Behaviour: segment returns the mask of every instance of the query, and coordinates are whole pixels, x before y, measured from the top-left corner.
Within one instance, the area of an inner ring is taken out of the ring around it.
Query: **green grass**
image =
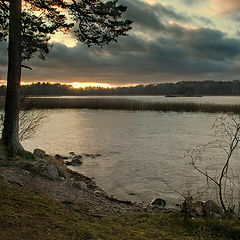
[[[168,240],[179,239],[183,240],[200,239],[217,240],[226,239],[240,239],[240,226],[239,222],[231,220],[204,220],[204,219],[184,221],[183,217],[180,213],[168,214],[139,213],[120,216],[113,216],[98,218],[87,215],[85,208],[71,208],[39,194],[38,193],[30,192],[22,187],[16,186],[8,183],[4,180],[0,178],[0,239],[9,240],[27,239],[32,240],[50,240],[54,239],[59,240],[88,239],[104,239],[109,240],[116,239],[145,240],[149,239],[156,240],[161,239]]]

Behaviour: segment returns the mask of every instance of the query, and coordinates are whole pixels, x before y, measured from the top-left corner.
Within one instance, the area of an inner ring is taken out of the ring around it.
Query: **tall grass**
[[[166,111],[183,112],[199,112],[214,113],[223,112],[240,113],[240,104],[208,104],[204,103],[182,102],[144,102],[137,100],[120,99],[94,98],[89,99],[89,98],[66,99],[62,98],[52,98],[31,98],[31,104],[28,104],[28,109],[58,109],[63,108],[94,109],[124,110],[135,111],[161,111],[168,112]],[[4,107],[1,103],[0,107]]]

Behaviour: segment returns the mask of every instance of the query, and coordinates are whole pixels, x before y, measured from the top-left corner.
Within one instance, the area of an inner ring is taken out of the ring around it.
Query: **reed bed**
[[[226,112],[238,114],[240,113],[240,104],[208,104],[204,103],[182,102],[144,102],[137,100],[120,99],[94,98],[79,98],[75,99],[59,98],[52,98],[29,98],[27,106],[28,106],[28,109],[70,109],[74,108],[79,109],[102,109],[117,110],[140,111],[161,111],[166,112],[170,111],[177,112],[195,112],[218,113],[222,113]]]

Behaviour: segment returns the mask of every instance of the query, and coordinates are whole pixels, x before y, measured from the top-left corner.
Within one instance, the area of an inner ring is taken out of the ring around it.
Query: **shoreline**
[[[165,208],[149,208],[129,202],[123,202],[109,195],[96,185],[95,181],[81,174],[64,167],[62,163],[51,156],[46,154],[42,157],[38,157],[29,152],[24,152],[25,156],[18,156],[10,159],[6,157],[6,153],[0,151],[0,239],[10,240],[27,239],[31,240],[33,239],[44,240],[48,239],[57,240],[90,239],[95,240],[99,239],[110,240],[128,239],[135,240],[146,240],[167,239],[171,240],[186,239],[220,240],[227,239],[240,239],[239,219],[235,219],[195,217],[189,216],[185,218],[183,212]]]
[[[61,160],[47,154],[43,151],[45,156],[35,155],[36,159],[34,160],[19,158],[9,161],[0,156],[1,159],[0,164],[0,177],[4,178],[10,183],[24,188],[25,189],[45,195],[65,205],[76,207],[80,204],[90,215],[115,215],[138,212],[177,212],[178,210],[165,207],[151,206],[153,205],[133,202],[129,200],[120,199],[100,188],[94,180],[82,174],[72,170],[66,167]]]

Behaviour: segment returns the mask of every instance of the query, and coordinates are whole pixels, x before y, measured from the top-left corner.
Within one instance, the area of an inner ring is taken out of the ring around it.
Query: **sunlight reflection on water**
[[[171,194],[169,189],[162,180],[163,177],[172,187],[183,193],[188,188],[198,189],[205,181],[205,179],[196,174],[192,168],[188,165],[189,159],[185,157],[185,149],[196,146],[198,144],[204,144],[212,140],[211,131],[211,127],[218,115],[214,114],[194,113],[152,112],[148,111],[144,112],[119,111],[107,110],[71,110],[53,110],[49,118],[43,124],[34,137],[26,141],[24,145],[27,150],[33,151],[34,148],[41,148],[51,154],[59,154],[66,155],[73,150],[76,154],[91,153],[95,154],[100,153],[102,157],[94,158],[84,158],[83,166],[75,167],[76,170],[90,177],[94,177],[99,186],[118,197],[135,201],[150,201],[155,197],[160,197],[169,200],[171,204],[178,202],[178,197],[175,193]],[[223,158],[223,153],[216,149],[212,155],[214,156],[210,163],[203,164],[204,167],[208,166],[214,170],[220,165]],[[235,156],[234,163],[235,170],[239,170],[240,164]]]

